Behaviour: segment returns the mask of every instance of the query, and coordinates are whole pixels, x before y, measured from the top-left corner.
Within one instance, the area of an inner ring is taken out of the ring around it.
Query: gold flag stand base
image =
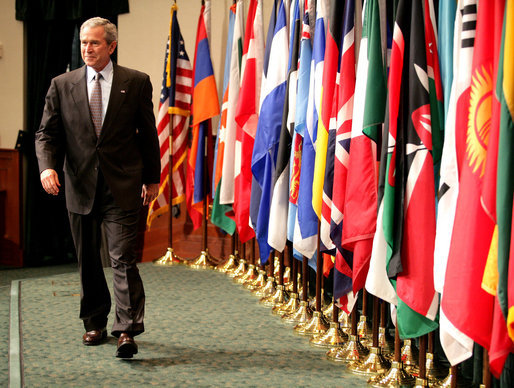
[[[203,250],[198,257],[193,260],[193,261],[190,265],[191,268],[196,269],[213,269],[214,267],[213,263],[212,262],[212,257],[209,253],[207,248],[204,252]]]
[[[343,332],[349,336],[351,333],[351,327],[350,318],[348,314],[344,311],[340,310],[338,318],[339,324],[340,322],[340,327]]]
[[[312,312],[309,306],[307,301],[300,301],[300,305],[298,309],[291,313],[282,315],[282,321],[289,323],[293,323],[300,324],[308,322],[312,317]]]
[[[434,358],[434,354],[432,353],[426,353],[426,378],[430,387],[438,381],[445,377],[444,375],[444,371],[440,370],[442,369],[436,365],[435,366]]]
[[[419,375],[419,368],[418,364],[419,356],[419,352],[413,343],[411,339],[406,339],[403,346],[401,350],[401,360],[404,368],[406,372],[410,374],[415,376]]]
[[[448,376],[442,380],[437,382],[432,385],[432,387],[441,388],[449,388],[453,386],[460,386],[460,384],[454,384],[457,380],[457,375],[452,374],[452,368],[450,368]]]
[[[356,362],[361,361],[368,355],[368,351],[360,342],[357,335],[350,335],[347,343],[343,347],[333,348],[328,351],[326,355],[327,359],[336,362]]]
[[[254,264],[249,264],[247,270],[242,276],[236,277],[232,280],[237,283],[242,285],[247,282],[250,282],[256,279],[257,275],[256,269]]]
[[[356,374],[363,375],[377,375],[382,374],[387,372],[390,366],[390,364],[382,355],[379,347],[371,347],[370,352],[367,357],[367,358],[360,362],[358,361],[352,363],[347,366],[349,370]]]
[[[256,278],[250,282],[243,284],[243,287],[249,290],[255,290],[264,287],[266,283],[266,272],[263,270],[259,270]]]
[[[270,297],[276,293],[275,282],[275,281],[274,277],[270,276],[268,276],[265,284],[264,287],[254,289],[252,291],[257,297],[261,298],[265,298]]]
[[[289,301],[284,305],[277,309],[276,314],[281,316],[282,317],[287,314],[294,313],[300,306],[299,298],[297,293],[291,293],[293,292],[289,293]]]
[[[347,335],[339,328],[339,324],[336,322],[330,322],[329,329],[324,334],[320,335],[313,336],[310,340],[310,344],[314,346],[321,347],[328,347],[332,348],[337,347],[342,347],[347,339]]]
[[[367,316],[361,314],[359,322],[357,326],[357,334],[362,345],[367,348],[370,348],[372,345],[371,329],[370,328],[367,321]]]
[[[394,355],[394,340],[392,340],[387,336],[385,327],[379,327],[378,344],[384,357],[389,360],[393,360],[392,359]]]
[[[411,386],[415,383],[415,379],[406,372],[402,367],[402,363],[397,361],[393,361],[391,367],[388,372],[382,375],[374,376],[368,380],[368,384],[374,387],[380,388],[385,387],[391,388],[396,387]]]
[[[415,380],[415,388],[419,388],[428,387],[428,381],[425,379],[424,379],[417,377]]]
[[[168,266],[177,265],[182,263],[182,259],[181,259],[176,255],[174,254],[173,250],[170,246],[167,250],[166,254],[159,258],[153,261],[153,264],[163,266]]]
[[[282,285],[276,285],[276,290],[274,294],[268,297],[264,297],[260,299],[259,303],[265,306],[269,307],[273,307],[285,304],[287,302],[286,297],[287,296],[284,291],[284,286]]]
[[[277,285],[277,290],[274,296],[274,303],[272,307],[272,314],[277,315],[282,315],[282,309],[286,306],[289,301],[289,294],[285,289],[284,285]]]
[[[240,276],[242,276],[246,271],[246,260],[242,259],[239,262],[238,266],[235,270],[231,271],[228,271],[227,273],[229,277],[234,278]]]
[[[215,267],[216,270],[222,273],[227,273],[227,272],[235,270],[237,267],[236,259],[234,255],[230,254],[228,260],[224,263]]]
[[[322,313],[325,317],[328,320],[332,320],[333,310],[333,302],[330,303],[330,304],[325,307],[322,311]]]
[[[314,311],[313,315],[310,321],[303,324],[299,323],[294,329],[294,333],[304,336],[309,336],[320,335],[324,333],[328,330],[329,326],[325,318],[320,311]]]

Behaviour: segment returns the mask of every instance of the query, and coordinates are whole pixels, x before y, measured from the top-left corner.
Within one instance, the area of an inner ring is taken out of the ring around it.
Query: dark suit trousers
[[[78,259],[81,289],[80,317],[83,321],[86,331],[104,328],[107,323],[107,319],[111,306],[111,300],[102,265],[100,253],[101,233],[101,226],[103,222],[113,274],[113,286],[115,302],[115,316],[111,334],[118,337],[121,332],[128,332],[135,336],[145,331],[143,322],[145,297],[143,285],[136,263],[136,255],[135,251],[140,209],[125,211],[116,205],[110,190],[105,183],[101,173],[99,174],[94,206],[91,213],[84,215],[69,212],[70,223]]]

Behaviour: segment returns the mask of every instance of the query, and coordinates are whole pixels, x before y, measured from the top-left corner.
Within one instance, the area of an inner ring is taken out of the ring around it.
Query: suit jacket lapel
[[[79,71],[75,72],[74,78],[71,81],[70,93],[76,105],[77,111],[78,116],[88,118],[87,122],[90,134],[96,139],[96,135],[90,112],[89,105],[87,90],[86,79],[86,66],[83,66]]]
[[[124,101],[127,91],[127,84],[129,79],[120,67],[113,63],[113,78],[110,95],[105,118],[104,117],[103,129],[106,129],[112,125],[113,121],[116,117],[116,115]],[[104,132],[103,130],[99,137],[102,139]]]

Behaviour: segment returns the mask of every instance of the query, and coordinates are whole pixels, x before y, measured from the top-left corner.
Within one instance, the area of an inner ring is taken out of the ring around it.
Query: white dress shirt
[[[100,72],[102,76],[100,82],[102,93],[102,126],[104,121],[109,100],[112,85],[113,73],[113,65],[111,60]],[[88,97],[88,101],[90,101],[92,92],[94,86],[96,72],[93,68],[87,66],[86,78]]]

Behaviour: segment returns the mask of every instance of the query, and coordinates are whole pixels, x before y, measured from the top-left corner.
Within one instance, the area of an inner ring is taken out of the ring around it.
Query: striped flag
[[[294,247],[300,254],[312,259],[315,255],[317,249],[318,229],[318,218],[313,207],[313,187],[316,150],[315,145],[317,136],[318,118],[321,107],[323,69],[325,49],[326,19],[328,4],[328,0],[321,0],[316,3],[316,18],[311,65],[309,93],[306,122],[303,141],[297,216],[298,228],[295,224]],[[316,265],[311,261],[310,265]]]
[[[212,146],[208,146],[211,139],[211,118],[219,115],[219,107],[216,84],[211,61],[208,37],[205,22],[205,5],[202,5],[198,24],[195,51],[195,61],[193,69],[194,79],[192,110],[192,119],[193,135],[188,160],[187,183],[186,192],[188,211],[195,229],[202,225],[204,200],[209,202],[209,186],[205,187],[204,182],[204,175],[212,171]],[[211,167],[205,171],[205,158],[207,158],[208,166],[210,161]],[[212,181],[207,178],[207,182]]]
[[[457,2],[454,0],[441,0],[439,4],[438,27],[438,51],[440,63],[440,68],[444,99],[444,122],[446,122],[450,100],[451,89],[453,78],[453,65],[454,39],[448,39],[454,35]]]
[[[425,49],[427,57],[427,67],[429,86],[430,109],[431,115],[432,141],[432,151],[434,166],[435,183],[437,188],[439,181],[439,174],[441,159],[444,137],[444,103],[442,83],[438,52],[437,28],[436,28],[434,4],[433,0],[424,0],[424,14],[425,36]]]
[[[368,16],[363,27],[363,34],[366,38],[366,52],[361,51],[359,61],[356,101],[352,123],[349,158],[347,163],[346,192],[344,196],[344,218],[341,239],[342,247],[353,252],[353,293],[357,292],[364,286],[368,271],[372,250],[373,238],[376,228],[377,200],[377,150],[376,139],[370,139],[366,134],[381,133],[382,125],[385,119],[386,91],[385,58],[379,26],[379,2],[370,2],[366,11]]]
[[[334,279],[334,295],[340,307],[350,311],[353,306],[347,306],[348,299],[346,295],[352,290],[352,275],[353,259],[350,252],[343,250],[341,243],[347,174],[347,170],[349,158],[352,122],[354,107],[354,100],[356,77],[355,17],[355,0],[347,0],[345,5],[343,29],[343,40],[341,52],[340,77],[337,101],[338,101],[338,111],[336,121],[336,132],[334,160],[334,178],[337,183],[333,187],[330,217],[330,236],[336,247]]]
[[[310,23],[311,10],[313,9],[312,0],[305,0],[300,43],[300,53],[296,102],[294,124],[294,132],[292,142],[292,148],[290,166],[290,179],[288,219],[288,226],[287,237],[289,241],[294,242],[294,236],[297,223],[297,213],[301,168],[303,144],[303,138],[305,133],[311,69],[312,51]],[[300,261],[302,258],[302,254],[294,250],[295,255]]]
[[[499,221],[499,247],[498,254],[499,270],[503,271],[500,275],[500,284],[502,295],[501,307],[507,319],[510,338],[514,341],[514,254],[514,229],[512,225],[512,201],[514,188],[512,164],[514,137],[514,61],[514,4],[513,0],[507,0],[503,44],[503,64],[501,106],[500,141],[498,169],[497,196],[497,213],[506,212]],[[510,229],[511,236],[507,236]],[[511,222],[510,228],[507,223]],[[510,246],[510,257],[509,254],[509,244]]]
[[[229,31],[227,40],[224,87],[225,91],[223,101],[215,164],[215,171],[213,185],[214,195],[211,219],[212,223],[218,226],[228,233],[232,235],[236,227],[233,218],[233,211],[232,207],[233,199],[234,174],[233,170],[236,126],[234,117],[240,85],[240,64],[242,55],[243,1],[239,0],[230,7],[229,20]],[[232,193],[227,193],[227,186]]]
[[[274,29],[273,36],[269,50],[269,54],[264,56],[270,61],[264,63],[263,83],[261,89],[261,104],[257,129],[252,157],[251,167],[254,180],[252,184],[250,214],[259,246],[259,251],[262,265],[267,261],[271,248],[268,243],[268,231],[270,210],[276,164],[286,92],[288,67],[287,57],[283,54],[289,51],[289,44],[286,11],[283,0],[281,1]]]
[[[455,365],[472,356],[473,340],[455,326],[446,316],[446,310],[444,306],[446,282],[446,274],[452,235],[454,228],[456,206],[459,193],[459,173],[457,163],[456,136],[457,124],[457,116],[463,116],[459,121],[466,120],[468,114],[469,100],[469,90],[471,79],[471,70],[476,30],[477,4],[476,0],[462,0],[458,3],[456,15],[454,38],[454,54],[453,81],[447,118],[445,125],[445,137],[441,163],[439,190],[439,196],[434,255],[434,287],[441,295],[440,320],[440,341],[446,355],[451,364]]]
[[[386,173],[392,154],[388,151],[394,148],[395,137],[391,136],[386,129],[382,141],[378,193],[377,192],[378,204],[376,230],[373,239],[372,251],[365,286],[367,291],[393,305],[399,304],[396,292],[387,275],[387,259],[391,249],[386,238],[384,222],[388,218],[390,210],[386,201],[386,187]],[[379,18],[379,0],[366,0],[364,11],[362,38],[360,45],[355,94],[354,110],[363,107],[365,99],[365,89],[360,87],[361,82],[367,82],[369,61],[367,54],[369,47],[376,47],[375,40],[381,41]],[[396,70],[392,62],[392,56],[389,83],[393,74]],[[354,113],[354,121],[362,115]],[[395,87],[399,86],[399,82],[397,81],[391,85]],[[353,123],[352,128],[358,124]]]
[[[264,47],[262,12],[262,0],[251,0],[248,12],[242,62],[242,76],[241,87],[237,105],[235,119],[237,124],[236,133],[234,181],[234,209],[239,237],[243,243],[254,237],[255,233],[250,225],[250,198],[252,181],[251,162],[249,155],[252,155],[258,120],[261,82],[263,69]]]
[[[243,48],[244,18],[243,10],[244,6],[242,1],[238,1],[235,17],[235,22],[231,52],[230,68],[229,73],[230,78],[227,105],[227,118],[225,134],[225,154],[222,166],[222,176],[225,178],[221,180],[220,194],[220,203],[228,205],[234,203],[234,180],[235,142],[237,125],[235,119],[237,104],[239,93],[241,80]]]
[[[166,50],[163,79],[157,121],[157,128],[160,146],[161,166],[159,193],[155,200],[149,205],[147,221],[148,228],[155,218],[169,210],[169,192],[170,188],[169,175],[169,169],[172,168],[171,205],[175,205],[183,201],[185,197],[184,192],[185,178],[183,164],[186,158],[187,144],[187,124],[190,111],[192,84],[192,70],[181,33],[177,18],[177,6],[173,4],[171,8],[170,29]],[[172,162],[170,167],[170,114],[173,114],[172,131],[173,137]]]
[[[316,155],[313,188],[313,206],[320,219],[320,237],[323,252],[335,254],[335,246],[330,237],[331,206],[333,193],[334,177],[334,167],[336,132],[336,119],[338,108],[339,69],[341,54],[344,3],[340,1],[332,1],[326,36],[326,46],[322,84],[321,114],[319,119],[316,143]]]
[[[270,210],[268,240],[268,244],[274,249],[280,252],[284,250],[287,238],[287,223],[283,222],[288,217],[290,164],[292,143],[292,136],[294,133],[294,123],[296,102],[298,61],[300,32],[300,19],[301,9],[299,0],[295,0],[292,15],[290,30],[290,43],[287,86],[282,121],[282,125],[277,158],[274,187]]]
[[[507,333],[507,283],[510,251],[512,203],[513,196],[511,179],[512,173],[512,139],[509,139],[509,129],[501,125],[505,123],[501,102],[508,101],[508,98],[503,99],[503,90],[504,71],[510,71],[510,67],[504,67],[504,57],[500,55],[502,43],[502,29],[504,18],[505,0],[495,0],[486,6],[479,4],[477,20],[477,34],[473,61],[472,80],[472,91],[470,95],[470,111],[474,118],[471,127],[473,132],[468,131],[467,146],[472,149],[475,163],[483,167],[476,182],[479,186],[480,196],[478,200],[482,207],[480,211],[489,221],[485,227],[474,225],[476,238],[482,240],[488,253],[481,287],[493,297],[493,311],[491,319],[491,331],[490,346],[488,350],[490,369],[496,377],[500,376],[508,354],[514,351],[514,344]],[[496,203],[496,193],[500,199],[500,203]],[[500,212],[496,212],[496,205],[499,205]],[[479,140],[478,144],[469,140]]]

